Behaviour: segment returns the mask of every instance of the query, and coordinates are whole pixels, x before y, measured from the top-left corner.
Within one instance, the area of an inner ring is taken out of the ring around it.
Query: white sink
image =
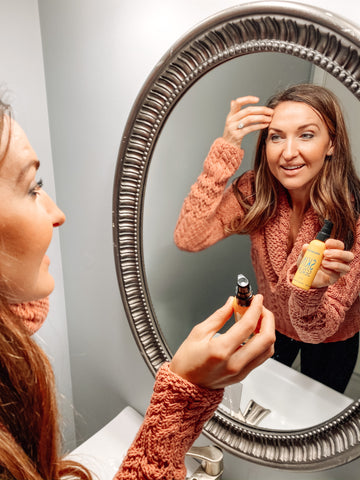
[[[241,398],[240,405],[243,413],[251,399],[270,411],[259,423],[258,427],[280,430],[295,430],[314,426],[338,414],[352,403],[352,399],[300,373],[292,368],[286,366],[270,358],[260,366],[252,371],[237,388],[231,394]],[[228,410],[225,406],[223,410]]]
[[[111,421],[86,441],[70,453],[67,457],[78,461],[89,468],[92,473],[96,475],[97,480],[111,480],[119,468],[126,453],[137,433],[143,421],[143,417],[131,407],[128,406]],[[199,465],[195,459],[186,457],[185,462],[187,470],[187,477],[192,475]]]
[[[90,438],[70,453],[68,457],[78,461],[90,469],[95,474],[99,480],[110,480],[114,477],[143,420],[142,416],[129,406],[125,407],[116,417]]]

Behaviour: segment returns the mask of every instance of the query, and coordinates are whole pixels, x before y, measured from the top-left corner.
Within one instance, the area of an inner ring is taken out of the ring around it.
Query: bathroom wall
[[[39,18],[37,0],[0,0],[1,23],[0,36],[0,89],[4,96],[4,100],[11,102],[15,118],[20,124],[26,133],[41,162],[38,178],[42,178],[47,191],[55,200],[55,190],[45,82]],[[48,253],[51,260],[50,270],[55,279],[57,287],[50,297],[50,310],[47,321],[36,335],[36,339],[50,356],[55,372],[59,391],[64,434],[66,439],[66,446],[72,449],[75,445],[75,433],[72,402],[72,393],[65,305],[60,248],[58,231],[56,230]]]
[[[231,1],[221,0],[175,1],[171,0],[135,1],[101,0],[38,0],[44,56],[50,127],[58,203],[67,213],[67,221],[61,231],[61,241],[76,423],[79,443],[84,440],[108,421],[128,403],[143,414],[151,394],[153,379],[140,354],[132,337],[120,298],[115,272],[112,247],[112,185],[120,139],[130,109],[146,77],[167,49],[186,31],[206,17],[235,4]],[[357,478],[360,461],[326,472],[301,474],[266,468],[226,455],[227,479],[272,479],[351,480]],[[360,5],[348,0],[328,0],[327,8],[360,24]],[[323,6],[323,0],[312,0],[311,5]]]

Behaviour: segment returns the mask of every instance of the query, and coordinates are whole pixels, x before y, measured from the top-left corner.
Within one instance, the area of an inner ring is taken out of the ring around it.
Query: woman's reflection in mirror
[[[10,107],[0,102],[0,326],[0,475],[1,479],[38,480],[67,478],[88,480],[93,477],[88,469],[64,456],[60,446],[54,377],[49,360],[31,336],[43,323],[47,315],[50,295],[54,287],[54,281],[49,271],[50,260],[46,254],[54,228],[62,225],[65,220],[64,214],[43,190],[41,181],[37,179],[39,161],[23,130],[11,117]],[[196,326],[178,350],[171,362],[162,364],[158,372],[151,401],[143,423],[115,478],[128,479],[160,478],[169,480],[184,478],[186,473],[184,462],[185,454],[221,401],[224,387],[241,380],[254,368],[272,355],[275,335],[273,314],[263,307],[263,296],[257,295],[242,322],[231,327],[227,333],[219,336],[214,335],[233,315],[232,298],[205,321]],[[241,349],[242,344],[256,326],[261,320],[261,331]]]
[[[257,105],[259,98],[252,96],[241,97],[232,101],[222,137],[215,140],[204,163],[203,170],[183,204],[174,234],[175,243],[181,250],[200,251],[233,234],[249,234],[251,239],[251,256],[260,293],[264,296],[264,305],[274,313],[277,333],[274,358],[290,366],[299,352],[301,356],[301,372],[340,392],[344,392],[355,366],[358,353],[360,322],[360,220],[360,181],[356,173],[342,111],[337,98],[326,88],[312,84],[300,84],[292,86],[270,98],[265,107]],[[292,285],[292,279],[306,247],[321,229],[325,219],[330,219],[334,224],[332,235],[327,241],[323,260],[310,289],[306,291]],[[259,134],[253,169],[244,173],[229,185],[229,180],[240,167],[244,154],[241,144],[245,135],[258,130]]]

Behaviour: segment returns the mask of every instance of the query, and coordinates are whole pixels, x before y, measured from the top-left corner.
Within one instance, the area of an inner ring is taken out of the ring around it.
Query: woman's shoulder
[[[239,186],[246,185],[251,185],[251,186],[255,184],[255,175],[253,170],[248,170],[238,177],[238,180]]]

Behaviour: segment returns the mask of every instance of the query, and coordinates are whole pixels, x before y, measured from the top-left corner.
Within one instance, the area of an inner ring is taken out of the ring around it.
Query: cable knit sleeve
[[[320,343],[326,340],[334,341],[351,337],[359,329],[360,305],[359,297],[360,287],[360,221],[358,221],[357,230],[357,237],[353,247],[354,259],[350,266],[351,270],[334,284],[326,288],[312,289],[306,292],[291,285],[291,293],[289,299],[289,312],[292,324],[301,340],[308,343]],[[289,286],[296,270],[295,264],[288,274]]]
[[[240,166],[244,154],[243,150],[225,142],[222,138],[218,138],[213,144],[205,161],[203,169],[196,182],[191,188],[190,192],[183,204],[174,233],[174,242],[180,249],[190,251],[198,251],[206,248],[214,244],[228,235],[225,231],[225,227],[230,225],[233,218],[241,213],[240,207],[231,186],[226,190],[227,182]]]
[[[221,400],[223,395],[223,390],[210,390],[194,385],[175,374],[169,368],[169,364],[165,363],[158,371],[150,404],[145,416],[144,421],[114,480],[142,480],[176,480],[185,479],[186,471],[184,462],[186,453],[201,432],[205,422],[210,419]]]

